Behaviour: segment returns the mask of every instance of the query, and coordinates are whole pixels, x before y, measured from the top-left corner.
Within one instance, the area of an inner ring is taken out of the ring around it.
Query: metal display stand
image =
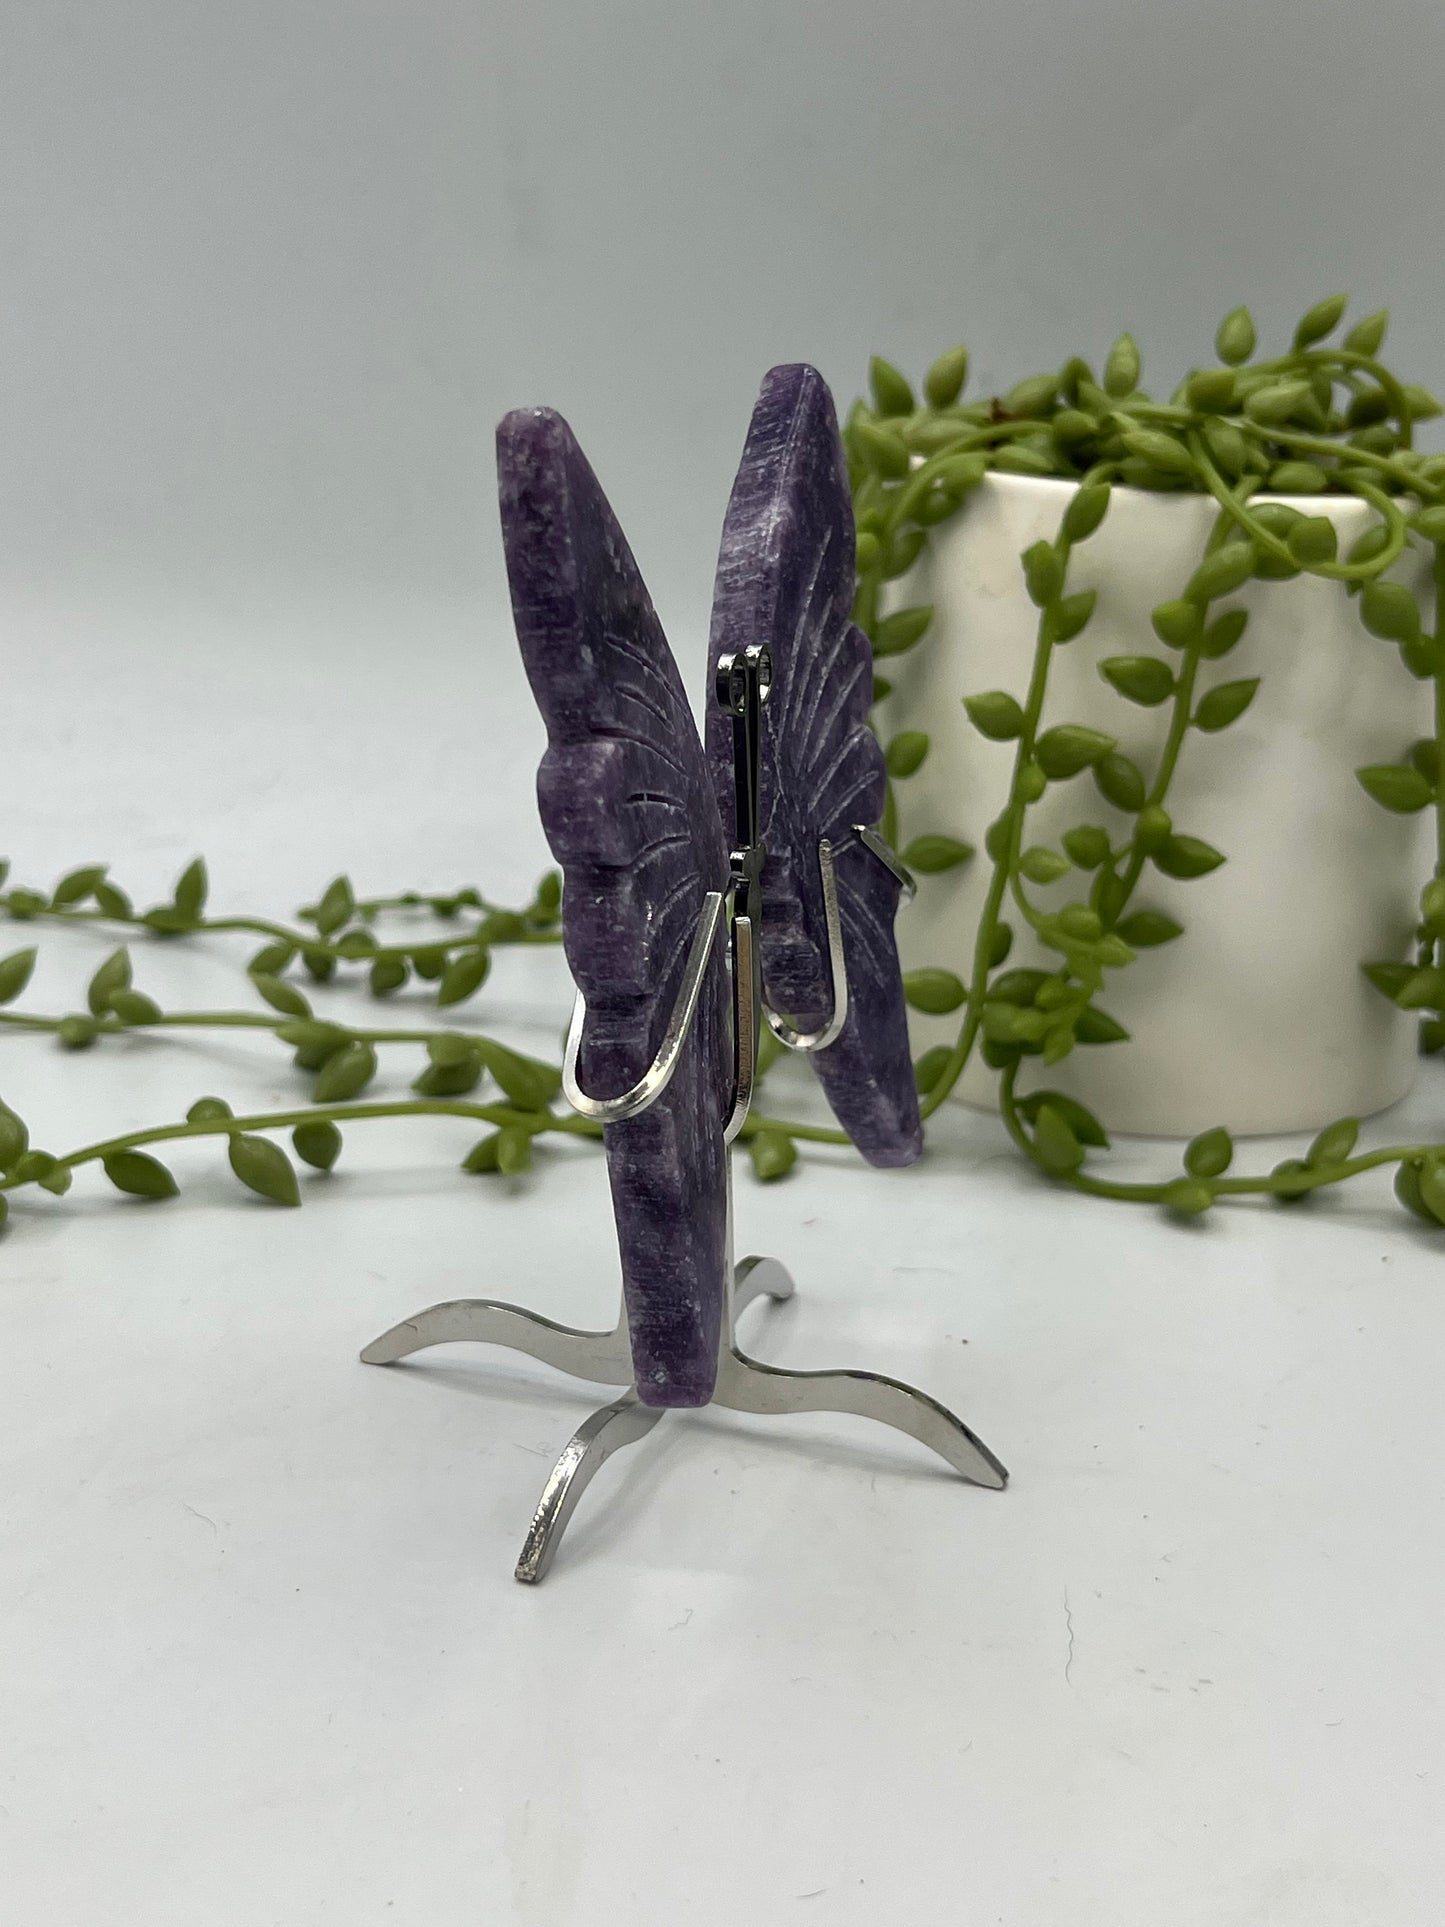
[[[691,1027],[716,937],[726,921],[730,931],[734,1024],[734,1091],[725,1137],[730,1147],[750,1110],[760,1024],[765,1020],[784,1047],[806,1053],[824,1048],[840,1034],[847,1010],[847,980],[830,845],[820,841],[819,856],[833,978],[834,1011],[826,1027],[802,1034],[765,1006],[757,943],[764,847],[759,836],[759,732],[771,674],[768,652],[754,648],[722,660],[716,696],[733,718],[737,830],[727,891],[709,893],[661,1047],[650,1068],[632,1089],[615,1099],[594,1099],[581,1089],[576,1072],[585,1008],[579,995],[564,1061],[564,1089],[581,1113],[608,1123],[639,1114],[666,1090]],[[365,1364],[388,1365],[435,1345],[456,1342],[485,1343],[521,1351],[579,1379],[627,1389],[578,1428],[548,1477],[514,1572],[519,1582],[536,1583],[546,1575],[572,1512],[594,1474],[613,1452],[647,1434],[669,1409],[642,1403],[635,1386],[624,1308],[611,1330],[593,1331],[564,1326],[522,1307],[488,1298],[437,1303],[384,1332],[360,1353]],[[753,1256],[733,1263],[731,1153],[729,1149],[725,1292],[714,1406],[766,1416],[811,1411],[847,1413],[881,1422],[931,1448],[967,1481],[999,1490],[1008,1480],[1004,1466],[958,1417],[930,1396],[898,1380],[864,1370],[796,1371],[753,1359],[737,1342],[737,1320],[759,1296],[785,1301],[795,1292],[792,1277],[777,1259]],[[883,840],[861,825],[853,833],[911,889],[911,881]]]

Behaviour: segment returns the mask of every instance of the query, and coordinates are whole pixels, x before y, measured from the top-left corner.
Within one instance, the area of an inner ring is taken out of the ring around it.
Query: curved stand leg
[[[747,1306],[763,1295],[780,1302],[792,1299],[796,1288],[793,1278],[781,1262],[771,1257],[749,1256],[738,1262],[734,1271],[732,1314],[735,1320]]]
[[[664,1408],[644,1406],[632,1390],[591,1416],[575,1433],[547,1480],[515,1569],[515,1578],[522,1583],[537,1584],[549,1569],[562,1534],[581,1495],[597,1471],[616,1450],[646,1435],[663,1415]]]
[[[482,1299],[449,1301],[436,1304],[391,1328],[367,1345],[359,1357],[367,1364],[388,1365],[423,1349],[449,1342],[475,1342],[493,1344],[522,1352],[578,1378],[599,1384],[630,1385],[632,1372],[625,1319],[606,1332],[584,1330],[559,1324],[531,1311],[500,1301]]]
[[[861,1370],[801,1372],[769,1366],[752,1359],[733,1344],[722,1353],[714,1404],[763,1416],[810,1411],[848,1413],[889,1425],[932,1449],[969,1482],[1000,1490],[1007,1482],[1007,1469],[955,1414],[928,1395],[893,1378]]]

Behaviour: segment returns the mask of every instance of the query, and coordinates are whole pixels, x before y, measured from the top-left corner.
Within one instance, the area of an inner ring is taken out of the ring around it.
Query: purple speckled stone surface
[[[567,959],[588,1006],[578,1071],[584,1089],[597,1099],[618,1095],[643,1075],[661,1043],[705,893],[727,880],[723,830],[697,730],[669,647],[633,557],[598,482],[565,421],[547,409],[508,414],[497,432],[501,518],[515,624],[528,675],[550,740],[538,776],[539,807],[548,842],[564,873],[563,926]],[[726,1177],[723,1125],[732,1072],[724,949],[719,941],[689,1039],[667,1091],[647,1111],[604,1130],[637,1389],[644,1403],[665,1406],[704,1405],[713,1393],[724,1292]]]
[[[817,370],[797,363],[773,368],[762,383],[724,523],[710,628],[712,658],[761,642],[771,649],[776,679],[762,715],[761,821],[767,856],[763,882],[762,968],[770,1005],[806,1030],[819,1027],[832,1013],[831,973],[816,845],[826,835],[833,845],[850,999],[847,1022],[835,1044],[810,1057],[837,1119],[869,1162],[887,1167],[913,1163],[922,1149],[922,1131],[909,1051],[905,1002],[893,926],[900,890],[897,880],[852,834],[853,824],[875,825],[883,810],[886,776],[882,751],[867,725],[872,678],[869,644],[849,618],[854,586],[854,528],[844,455],[830,392]],[[731,739],[726,717],[708,712],[708,753],[725,822],[730,820],[732,784]]]

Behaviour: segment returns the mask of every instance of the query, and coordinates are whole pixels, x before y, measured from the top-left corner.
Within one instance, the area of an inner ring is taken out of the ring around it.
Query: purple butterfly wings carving
[[[537,776],[541,820],[562,873],[565,952],[587,1009],[578,1067],[582,1087],[597,1100],[618,1096],[641,1080],[660,1048],[706,893],[726,889],[734,805],[731,724],[710,702],[706,757],[676,666],[636,564],[603,492],[565,421],[550,410],[516,410],[497,430],[502,525],[516,631],[550,742]],[[765,845],[761,958],[769,1004],[804,1029],[818,1028],[832,1013],[832,981],[817,843],[832,845],[851,1002],[841,1035],[811,1057],[836,1116],[865,1156],[880,1166],[911,1163],[922,1143],[893,925],[899,882],[853,833],[881,816],[886,778],[881,751],[867,726],[872,671],[867,641],[849,619],[854,575],[853,524],[841,443],[827,386],[811,367],[774,368],[760,392],[724,527],[713,609],[711,658],[765,642],[775,667],[762,727],[761,820]],[[728,1256],[725,1124],[733,1086],[728,976],[720,941],[671,1083],[647,1109],[604,1128],[636,1385],[644,1403],[669,1406],[705,1404],[714,1392]]]
[[[761,824],[768,855],[763,879],[762,966],[769,1005],[803,1030],[822,1027],[834,1002],[817,843],[826,836],[833,846],[850,999],[847,1020],[837,1042],[811,1056],[831,1107],[862,1154],[878,1166],[908,1165],[921,1151],[922,1132],[909,1052],[905,1001],[893,926],[900,890],[898,879],[853,833],[853,825],[875,825],[883,810],[886,776],[882,751],[867,725],[872,679],[870,646],[849,617],[854,590],[854,528],[844,455],[830,392],[818,371],[798,363],[772,369],[762,384],[725,520],[714,595],[711,634],[712,659],[756,643],[767,644],[774,663],[774,682],[762,719]],[[707,747],[719,799],[732,795],[731,741],[726,717],[709,712]]]
[[[722,827],[694,721],[661,625],[607,499],[565,421],[550,410],[523,410],[506,416],[497,433],[501,515],[515,623],[525,667],[550,737],[537,782],[546,837],[564,873],[563,924],[567,958],[588,1007],[578,1070],[584,1090],[598,1099],[618,1095],[639,1080],[659,1048],[706,892],[724,888],[727,866]],[[724,1292],[727,1195],[723,1126],[732,1073],[726,972],[720,943],[672,1083],[648,1110],[604,1129],[638,1394],[649,1405],[706,1404],[714,1387]]]

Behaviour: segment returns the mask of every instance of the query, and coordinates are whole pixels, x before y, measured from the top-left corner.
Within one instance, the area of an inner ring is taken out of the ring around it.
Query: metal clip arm
[[[581,1115],[604,1124],[620,1122],[640,1113],[660,1097],[671,1080],[697,1012],[702,987],[723,915],[724,893],[712,890],[705,896],[684,973],[660,1047],[651,1065],[629,1090],[611,1099],[595,1099],[583,1090],[578,1080],[578,1062],[586,1013],[585,997],[579,990],[574,1006],[564,1053],[562,1083],[567,1100]]]

